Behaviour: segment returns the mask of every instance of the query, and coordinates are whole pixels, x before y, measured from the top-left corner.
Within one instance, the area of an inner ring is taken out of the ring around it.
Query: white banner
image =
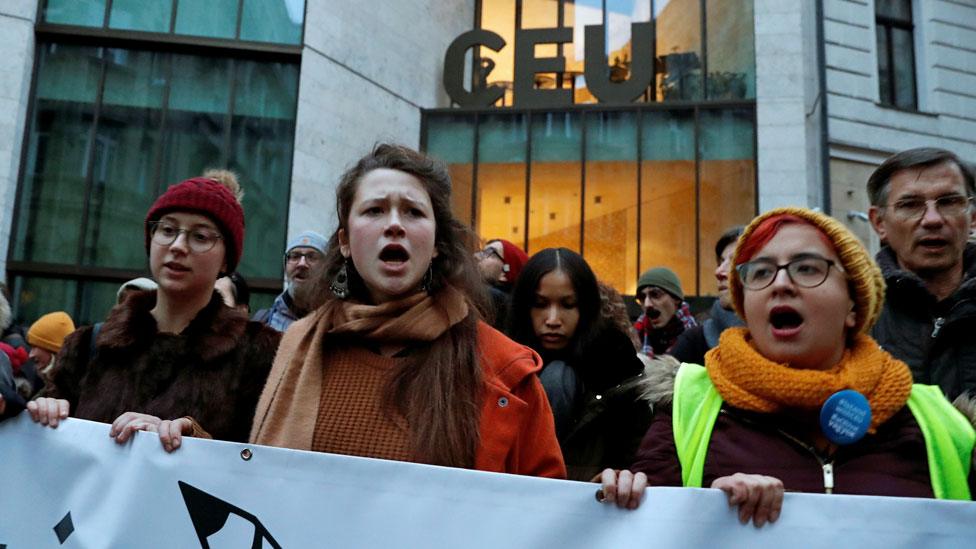
[[[751,547],[973,547],[976,539],[976,503],[910,499],[787,494],[780,520],[761,529],[740,525],[721,491],[673,488],[650,488],[640,509],[629,512],[595,502],[595,484],[497,474],[185,438],[182,449],[167,455],[153,433],[138,433],[130,443],[118,445],[108,435],[109,425],[71,419],[52,429],[35,425],[24,414],[0,425],[0,548],[117,547],[187,547],[478,548],[501,549],[541,548],[746,546]]]

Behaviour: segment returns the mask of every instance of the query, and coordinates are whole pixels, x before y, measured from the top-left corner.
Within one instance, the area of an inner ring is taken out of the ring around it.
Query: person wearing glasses
[[[800,208],[780,208],[759,216],[745,230],[736,249],[731,280],[732,301],[747,325],[724,330],[717,347],[706,353],[705,365],[675,364],[670,392],[660,390],[653,420],[630,471],[604,470],[599,497],[625,508],[637,508],[645,485],[707,487],[723,490],[744,524],[750,520],[758,527],[791,511],[782,508],[784,491],[970,500],[976,484],[972,469],[972,454],[976,433],[969,419],[951,405],[938,387],[914,384],[908,366],[880,348],[868,334],[879,314],[885,297],[882,274],[858,239],[841,223],[823,214]],[[661,368],[649,373],[649,386],[661,387],[667,377]]]
[[[294,321],[305,316],[309,309],[303,305],[304,290],[310,281],[316,280],[322,266],[326,247],[326,237],[314,231],[304,231],[290,241],[284,256],[285,278],[285,289],[275,300],[270,308],[259,310],[251,319],[263,323],[280,332],[284,332]]]
[[[869,212],[870,220],[883,245],[876,257],[887,282],[886,304],[872,334],[884,348],[909,365],[917,382],[939,385],[951,400],[967,392],[976,392],[976,244],[967,241],[976,225],[974,170],[949,151],[933,148],[918,148],[901,152],[887,159],[868,179],[867,189],[871,205]]]
[[[487,287],[492,307],[488,320],[492,326],[503,331],[508,328],[508,315],[512,291],[524,266],[528,260],[527,254],[510,241],[499,239],[488,240],[482,250],[475,254],[479,270]]]
[[[145,242],[152,277],[158,283],[158,290],[137,292],[113,308],[97,332],[92,326],[81,327],[66,338],[43,396],[27,404],[32,419],[55,428],[67,416],[113,424],[109,433],[122,444],[137,431],[156,431],[167,452],[179,447],[184,435],[242,442],[248,439],[254,411],[280,340],[279,333],[225,305],[214,283],[224,273],[233,272],[240,261],[244,239],[244,213],[240,203],[240,187],[227,171],[208,177],[196,177],[172,186],[151,205],[144,222]]]

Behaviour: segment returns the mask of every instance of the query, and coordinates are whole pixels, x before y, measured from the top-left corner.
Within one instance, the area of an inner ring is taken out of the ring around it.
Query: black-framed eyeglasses
[[[967,213],[971,206],[973,198],[959,194],[951,194],[932,199],[916,197],[901,199],[890,205],[886,206],[895,216],[905,220],[917,220],[924,216],[930,203],[934,203],[937,211],[943,218],[955,217]]]
[[[740,280],[745,288],[751,290],[761,290],[771,285],[775,279],[779,271],[785,269],[790,280],[798,286],[805,288],[815,288],[824,283],[828,276],[831,266],[843,273],[842,268],[833,261],[819,256],[808,255],[795,258],[787,263],[781,265],[767,259],[758,259],[741,264],[736,267]]]
[[[493,247],[489,246],[478,252],[482,257],[494,256],[503,263],[505,262],[503,256]]]
[[[151,241],[161,246],[171,246],[181,234],[186,234],[186,242],[189,249],[195,253],[205,253],[211,250],[222,237],[219,233],[200,227],[185,229],[165,221],[155,221],[150,223]]]
[[[299,263],[303,257],[309,265],[314,264],[321,260],[323,255],[318,252],[309,250],[308,252],[292,251],[285,254],[284,258],[287,263]]]

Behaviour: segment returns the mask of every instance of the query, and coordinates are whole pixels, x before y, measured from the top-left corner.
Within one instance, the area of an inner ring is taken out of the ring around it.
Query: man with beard
[[[253,316],[252,320],[264,323],[282,333],[296,320],[303,317],[308,312],[295,302],[296,291],[309,282],[314,282],[318,277],[318,271],[323,262],[326,244],[325,236],[313,231],[304,231],[290,242],[284,256],[285,276],[285,290],[277,296],[270,309],[261,309]]]
[[[719,336],[726,328],[744,325],[743,321],[735,314],[729,289],[729,279],[733,257],[738,238],[742,234],[744,227],[738,225],[728,230],[718,239],[715,248],[717,266],[714,273],[718,289],[718,297],[712,305],[709,318],[699,325],[683,332],[672,350],[671,354],[681,362],[704,365],[704,354],[717,345]]]
[[[646,271],[639,277],[636,298],[644,311],[634,324],[642,344],[641,352],[651,357],[670,353],[678,338],[684,331],[697,325],[688,305],[684,300],[684,295],[677,275],[666,267],[657,267]]]
[[[869,212],[871,223],[884,245],[876,257],[887,284],[886,297],[880,319],[871,334],[885,350],[908,364],[917,383],[939,385],[951,400],[964,393],[976,390],[976,244],[967,241],[976,225],[973,197],[976,193],[973,170],[950,151],[934,148],[917,148],[895,154],[880,165],[866,183],[871,205]]]

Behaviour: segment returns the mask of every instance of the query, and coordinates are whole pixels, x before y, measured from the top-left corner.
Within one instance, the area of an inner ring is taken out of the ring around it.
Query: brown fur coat
[[[150,311],[155,304],[156,292],[138,292],[113,309],[97,335],[95,352],[90,349],[92,326],[82,327],[67,337],[57,359],[57,368],[44,396],[68,399],[71,405],[70,416],[109,423],[126,411],[140,412],[166,419],[189,416],[216,439],[244,442],[248,437],[256,405],[272,363],[280,337],[279,333],[225,306],[217,293],[181,334],[160,333]]]

